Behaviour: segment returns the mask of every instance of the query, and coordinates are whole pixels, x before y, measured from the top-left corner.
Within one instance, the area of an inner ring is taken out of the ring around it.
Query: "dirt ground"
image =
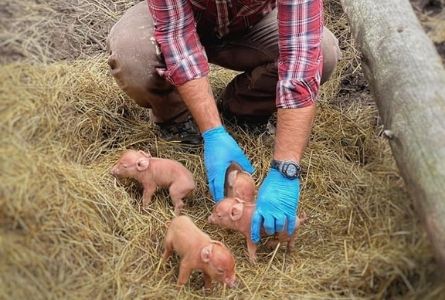
[[[113,84],[105,63],[107,33],[125,10],[140,1],[109,0],[21,0],[3,0],[0,11],[1,116],[2,170],[18,181],[6,183],[6,177],[0,177],[1,186],[11,194],[0,192],[0,279],[0,299],[31,297],[94,298],[170,298],[177,295],[173,285],[177,268],[171,263],[167,272],[157,265],[163,225],[161,221],[168,218],[168,207],[158,202],[153,210],[160,210],[160,215],[140,213],[134,199],[141,195],[136,185],[115,185],[106,172],[119,151],[126,147],[148,147],[160,156],[177,158],[198,175],[198,197],[193,200],[188,211],[202,228],[233,246],[238,257],[243,257],[243,245],[238,239],[207,225],[205,220],[211,206],[205,187],[205,181],[200,154],[188,154],[158,140],[145,111],[135,105]],[[239,264],[239,274],[244,280],[240,291],[217,290],[215,297],[238,298],[293,298],[297,292],[309,299],[440,299],[445,290],[437,278],[438,272],[429,243],[420,225],[385,140],[379,136],[380,126],[376,108],[360,67],[360,54],[351,39],[347,21],[338,0],[325,0],[326,24],[339,39],[344,57],[331,81],[324,85],[320,93],[319,114],[304,163],[308,166],[302,197],[302,206],[313,218],[302,232],[298,255],[288,257],[282,253],[261,253],[259,266],[252,267],[242,258]],[[412,4],[423,27],[445,63],[445,9],[443,0],[411,0]],[[258,175],[265,175],[272,139],[266,135],[230,128],[257,161]],[[213,66],[211,80],[216,95],[234,74]],[[195,275],[183,296],[187,298],[202,298],[199,287],[200,278]],[[32,171],[29,176],[22,171],[30,164]],[[158,200],[166,200],[166,193],[161,193]],[[55,199],[45,199],[47,190]],[[46,162],[54,159],[59,165]],[[12,157],[16,151],[21,157]],[[290,258],[292,264],[284,267]]]
[[[425,31],[430,38],[433,42],[438,52],[442,58],[442,62],[445,63],[445,0],[411,0],[414,10]]]

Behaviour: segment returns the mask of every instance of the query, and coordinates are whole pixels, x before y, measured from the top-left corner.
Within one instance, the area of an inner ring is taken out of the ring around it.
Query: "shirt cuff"
[[[313,104],[316,100],[320,81],[315,78],[310,78],[302,80],[297,79],[283,80],[279,80],[277,84],[277,92],[276,107],[279,108],[291,109],[294,108],[301,108],[309,106]]]
[[[203,51],[202,53],[196,53],[192,55],[184,57],[176,62],[175,64],[170,66],[168,69],[162,68],[158,68],[156,69],[159,75],[175,86],[179,86],[191,80],[200,78],[208,75],[209,71],[209,66],[206,55]]]

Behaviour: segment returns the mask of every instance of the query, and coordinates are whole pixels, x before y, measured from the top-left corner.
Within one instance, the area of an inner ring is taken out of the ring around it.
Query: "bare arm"
[[[214,99],[208,81],[207,75],[209,71],[208,61],[196,30],[196,25],[192,6],[189,0],[148,0],[147,2],[155,24],[155,38],[160,47],[162,53],[164,57],[167,69],[163,71],[163,77],[175,86],[176,86],[183,100],[191,112],[201,132],[221,125]]]
[[[274,159],[281,160],[290,160],[300,162],[302,156],[310,135],[313,122],[315,116],[316,106],[314,104],[303,108],[295,109],[278,109],[277,120],[277,128],[274,152]]]
[[[177,87],[178,90],[183,100],[189,109],[201,132],[203,132],[207,130],[221,125],[221,122],[213,95],[207,76],[189,81],[182,85]]]

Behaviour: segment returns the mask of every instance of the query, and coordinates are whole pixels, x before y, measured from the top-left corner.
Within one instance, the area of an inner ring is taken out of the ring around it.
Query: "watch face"
[[[292,164],[288,164],[286,170],[286,175],[290,177],[292,177],[296,176],[297,172],[297,170],[296,166]]]
[[[273,160],[271,166],[271,167],[276,169],[277,170],[284,176],[290,179],[294,179],[299,177],[301,171],[300,166],[296,163],[292,161],[281,161]]]

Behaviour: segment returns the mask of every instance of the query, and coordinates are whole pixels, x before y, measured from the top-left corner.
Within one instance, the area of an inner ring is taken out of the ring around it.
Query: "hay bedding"
[[[333,80],[322,88],[314,132],[304,160],[305,172],[302,182],[301,209],[305,210],[310,218],[307,226],[301,228],[295,252],[289,255],[281,249],[271,252],[260,246],[258,265],[252,266],[248,261],[243,239],[240,235],[208,225],[206,219],[213,206],[206,188],[201,148],[188,154],[176,145],[158,140],[145,111],[134,104],[116,86],[108,73],[104,56],[47,65],[19,63],[3,66],[0,75],[1,172],[0,177],[0,298],[18,299],[77,298],[147,298],[152,299],[176,297],[175,283],[178,270],[177,257],[164,266],[159,264],[166,221],[172,217],[172,207],[166,191],[158,191],[148,211],[140,211],[141,190],[133,181],[117,182],[107,172],[124,148],[147,149],[157,156],[176,159],[185,164],[195,175],[197,189],[184,212],[195,220],[198,226],[230,247],[237,257],[237,270],[241,283],[239,289],[227,290],[217,284],[211,297],[250,298],[423,298],[437,299],[444,295],[444,288],[436,278],[437,269],[432,259],[431,249],[407,196],[386,142],[380,137],[375,108],[364,100],[339,105],[340,83],[357,77],[357,52],[347,39],[342,39],[346,56]],[[273,138],[261,132],[246,132],[237,127],[228,127],[251,158],[257,170],[255,177],[258,184],[265,175],[271,155]],[[180,296],[186,298],[202,298],[202,276],[196,272]],[[214,67],[211,79],[217,95],[233,74]],[[345,20],[336,21],[337,36],[346,37]]]

